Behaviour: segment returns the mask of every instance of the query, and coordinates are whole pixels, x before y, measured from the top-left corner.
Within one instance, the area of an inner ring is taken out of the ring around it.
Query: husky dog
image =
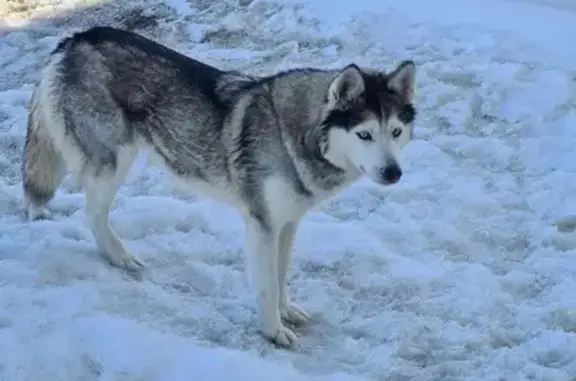
[[[397,156],[411,139],[414,110],[415,64],[405,60],[389,73],[366,69],[350,64],[338,70],[296,69],[261,77],[254,77],[231,71],[223,71],[188,57],[135,33],[109,27],[93,27],[62,40],[51,54],[31,100],[23,160],[23,187],[29,220],[51,217],[45,205],[54,195],[65,173],[72,172],[84,189],[86,218],[98,248],[114,266],[136,271],[147,265],[127,251],[108,222],[111,203],[141,148],[156,156],[167,170],[184,186],[236,207],[245,224],[245,248],[251,282],[254,288],[263,335],[277,345],[290,346],[296,342],[296,334],[284,324],[296,325],[309,321],[310,315],[291,301],[286,283],[293,241],[298,224],[307,211],[365,175],[382,186],[397,183],[403,174]]]

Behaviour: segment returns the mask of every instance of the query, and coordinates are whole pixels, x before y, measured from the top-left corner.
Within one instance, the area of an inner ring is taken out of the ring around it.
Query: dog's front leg
[[[258,219],[248,216],[245,220],[246,234],[246,252],[248,260],[252,285],[256,294],[263,335],[278,345],[285,346],[290,346],[296,342],[296,335],[282,324],[279,306],[280,294],[278,279],[278,249],[279,233],[277,229],[264,226]]]
[[[287,276],[290,265],[294,239],[298,224],[298,222],[288,222],[282,229],[280,233],[279,242],[278,280],[279,284],[280,301],[279,302],[281,317],[286,321],[297,326],[309,322],[310,316],[303,308],[292,302],[289,293],[287,282]]]

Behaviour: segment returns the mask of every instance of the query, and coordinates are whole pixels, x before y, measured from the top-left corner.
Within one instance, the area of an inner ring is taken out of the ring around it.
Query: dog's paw
[[[120,255],[108,256],[108,259],[113,266],[132,272],[139,272],[143,270],[147,267],[147,264],[136,256],[125,251]]]
[[[123,257],[122,260],[121,266],[127,270],[130,271],[134,271],[136,272],[144,270],[147,266],[147,264],[142,260],[136,256],[132,254],[128,253],[125,254],[127,255]]]
[[[297,336],[292,330],[282,325],[272,332],[264,332],[264,336],[273,343],[277,346],[286,348],[291,347],[297,342]]]
[[[296,326],[307,324],[311,318],[310,314],[305,310],[301,307],[296,304],[292,303],[288,303],[286,306],[282,306],[280,310],[282,319],[288,323],[292,324]]]

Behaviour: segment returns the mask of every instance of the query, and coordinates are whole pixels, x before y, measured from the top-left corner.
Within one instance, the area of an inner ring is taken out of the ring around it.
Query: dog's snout
[[[394,183],[398,182],[402,175],[402,171],[400,167],[396,164],[392,164],[385,167],[381,169],[381,174],[384,180],[389,183]]]

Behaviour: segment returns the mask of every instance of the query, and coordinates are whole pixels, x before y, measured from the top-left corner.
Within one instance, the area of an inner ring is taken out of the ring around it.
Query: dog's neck
[[[277,91],[283,101],[275,106],[278,117],[283,125],[284,140],[295,165],[299,175],[307,185],[312,193],[325,193],[349,184],[360,177],[360,173],[348,166],[343,167],[329,158],[323,150],[327,143],[327,137],[323,130],[326,127],[321,124],[324,110],[325,94],[334,73],[328,72],[316,72],[311,76],[296,72],[285,75],[275,80],[277,85],[272,86],[272,91]],[[318,88],[316,92],[311,92],[309,81],[313,81]],[[290,83],[289,87],[283,82]]]
[[[301,176],[306,177],[307,182],[324,191],[328,191],[348,185],[358,179],[361,175],[361,172],[349,167],[343,168],[328,158],[323,150],[322,134],[312,129],[321,127],[315,126],[302,135],[300,144],[296,144],[292,147],[296,148],[293,153],[297,155],[296,161],[304,164],[297,170]]]

